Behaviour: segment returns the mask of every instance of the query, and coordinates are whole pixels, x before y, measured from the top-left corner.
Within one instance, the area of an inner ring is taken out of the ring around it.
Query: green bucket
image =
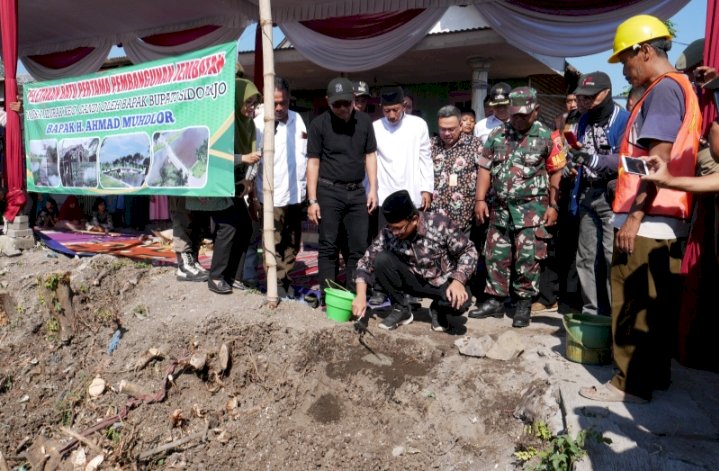
[[[607,364],[611,362],[611,347],[612,343],[611,330],[611,318],[605,316],[581,314],[566,314],[562,320],[567,333],[566,356],[571,361],[584,364]]]
[[[326,288],[324,292],[325,294],[325,300],[327,317],[338,322],[346,322],[351,319],[352,311],[352,303],[355,297],[355,294],[346,290],[334,288]]]

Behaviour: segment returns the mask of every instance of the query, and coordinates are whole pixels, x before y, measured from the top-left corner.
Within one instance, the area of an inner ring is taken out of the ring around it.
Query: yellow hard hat
[[[636,15],[626,20],[617,27],[614,40],[613,53],[607,62],[612,63],[620,62],[618,56],[624,51],[635,46],[651,40],[661,38],[672,39],[671,33],[665,23],[658,18],[650,15]]]

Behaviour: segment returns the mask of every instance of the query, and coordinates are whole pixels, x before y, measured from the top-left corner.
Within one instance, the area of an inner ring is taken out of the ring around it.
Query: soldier
[[[540,272],[539,261],[546,257],[548,234],[545,227],[555,224],[558,214],[557,191],[565,158],[554,145],[549,130],[537,120],[538,110],[536,90],[523,86],[509,93],[509,122],[494,130],[489,136],[484,147],[477,179],[475,214],[480,222],[490,221],[485,249],[487,276],[486,293],[491,297],[478,308],[468,313],[472,318],[504,317],[503,299],[510,295],[510,279],[513,270],[512,288],[518,301],[512,327],[524,327],[529,325],[532,298],[537,295]],[[491,214],[485,200],[490,185],[496,194]]]

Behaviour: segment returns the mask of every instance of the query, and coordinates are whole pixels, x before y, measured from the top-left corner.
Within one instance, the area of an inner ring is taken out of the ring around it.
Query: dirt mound
[[[102,455],[104,469],[380,469],[513,469],[514,444],[523,427],[511,414],[532,375],[518,362],[499,362],[460,357],[451,343],[456,337],[431,333],[427,323],[417,322],[395,333],[380,332],[373,322],[364,347],[350,327],[325,320],[321,312],[289,301],[274,310],[266,309],[259,294],[212,295],[202,284],[175,282],[173,269],[148,266],[104,255],[85,260],[50,257],[46,251],[34,250],[17,259],[0,259],[0,279],[6,290],[1,295],[5,324],[0,323],[0,411],[1,450],[13,467],[29,462],[36,469],[74,469],[72,465]],[[95,398],[88,395],[88,387],[96,377],[105,381],[105,391]],[[71,296],[69,305],[58,298],[65,273]]]

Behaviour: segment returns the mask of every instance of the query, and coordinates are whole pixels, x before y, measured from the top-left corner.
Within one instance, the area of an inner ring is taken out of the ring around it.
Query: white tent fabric
[[[411,48],[425,37],[427,33],[439,20],[445,12],[447,7],[427,9],[410,21],[392,31],[370,38],[351,40],[338,39],[318,33],[304,26],[298,22],[281,23],[280,27],[299,53],[311,61],[327,69],[342,72],[353,72],[369,70],[380,66],[398,57]]]
[[[247,19],[247,23],[241,27],[227,26],[223,26],[207,34],[189,42],[175,46],[159,46],[144,42],[141,38],[134,37],[128,38],[122,42],[125,51],[127,56],[133,64],[137,64],[163,58],[220,44],[233,41],[238,39],[249,22]]]
[[[30,74],[37,80],[50,80],[77,76],[97,72],[106,60],[113,44],[106,40],[104,44],[96,45],[93,50],[85,57],[71,65],[66,67],[57,69],[46,67],[26,56],[21,56],[20,60]]]
[[[648,14],[663,18],[669,18],[687,4],[689,0],[645,0],[619,10],[615,10],[600,14],[571,16],[549,15],[525,9],[505,1],[494,1],[475,5],[482,15],[496,32],[506,39],[508,43],[525,50],[554,57],[578,57],[606,51],[612,43],[617,25],[629,17],[639,14]]]

